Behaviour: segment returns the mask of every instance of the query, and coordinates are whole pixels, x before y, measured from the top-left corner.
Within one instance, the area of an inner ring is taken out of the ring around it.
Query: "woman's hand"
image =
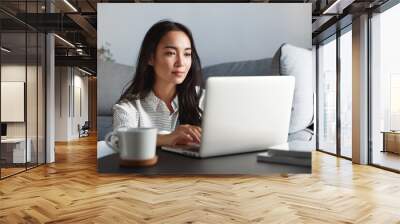
[[[185,145],[191,143],[200,143],[202,129],[200,127],[191,125],[179,125],[175,130],[175,131],[169,134],[165,135],[163,135],[159,134],[157,138],[157,146],[168,145]]]
[[[202,129],[200,127],[186,124],[187,125],[179,125],[175,130],[175,131],[170,134],[171,136],[171,140],[170,145],[177,145],[182,144],[184,145],[190,143],[200,143]]]

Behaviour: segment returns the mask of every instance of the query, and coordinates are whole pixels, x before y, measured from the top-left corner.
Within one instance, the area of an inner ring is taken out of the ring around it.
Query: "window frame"
[[[329,43],[331,41],[336,41],[336,102],[336,153],[329,152],[325,150],[320,148],[319,135],[320,132],[319,127],[320,118],[319,117],[319,95],[316,98],[316,145],[317,151],[323,152],[328,154],[349,160],[352,160],[352,158],[342,155],[341,150],[341,128],[340,105],[341,101],[340,92],[341,77],[340,52],[340,37],[348,32],[352,32],[352,23],[350,22],[343,27],[336,30],[336,32],[327,37],[316,44],[316,90],[317,94],[319,94],[320,87],[319,78],[320,80],[319,67],[319,49],[320,45]]]

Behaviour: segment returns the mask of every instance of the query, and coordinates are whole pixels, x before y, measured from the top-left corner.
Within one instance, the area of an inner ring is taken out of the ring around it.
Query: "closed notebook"
[[[311,166],[312,155],[311,151],[315,148],[313,142],[294,141],[282,144],[269,147],[266,152],[260,153],[257,156],[257,160],[261,162],[267,162],[287,164],[305,166]]]
[[[298,158],[310,158],[311,156],[311,152],[315,147],[312,143],[299,141],[295,141],[287,143],[286,143],[269,147],[267,148],[267,152],[268,152],[274,153],[274,156],[286,156]]]
[[[272,152],[265,152],[263,153],[259,153],[257,156],[257,161],[262,162],[278,163],[285,164],[295,165],[302,166],[311,166],[311,161],[312,161],[311,157],[305,158],[307,157],[300,157],[280,156],[276,155]]]

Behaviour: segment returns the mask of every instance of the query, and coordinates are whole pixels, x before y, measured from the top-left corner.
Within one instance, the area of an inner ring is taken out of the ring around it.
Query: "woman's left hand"
[[[200,143],[201,135],[201,128],[197,126],[191,125],[185,124],[187,125],[180,125],[176,128],[174,132],[171,133],[172,138],[171,145],[181,144],[196,143]]]

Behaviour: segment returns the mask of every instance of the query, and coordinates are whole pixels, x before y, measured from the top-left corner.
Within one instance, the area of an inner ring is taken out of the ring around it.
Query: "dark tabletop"
[[[310,159],[310,166],[301,166],[273,163],[257,162],[257,155],[260,152],[254,152],[239,154],[199,159],[200,158],[193,158],[170,152],[167,152],[157,148],[158,163],[156,165],[149,167],[138,167],[128,168],[119,166],[119,154],[112,154],[98,159],[97,164],[98,172],[103,173],[131,173],[147,175],[192,175],[215,174],[245,174],[260,175],[290,173],[311,173],[311,156]]]

